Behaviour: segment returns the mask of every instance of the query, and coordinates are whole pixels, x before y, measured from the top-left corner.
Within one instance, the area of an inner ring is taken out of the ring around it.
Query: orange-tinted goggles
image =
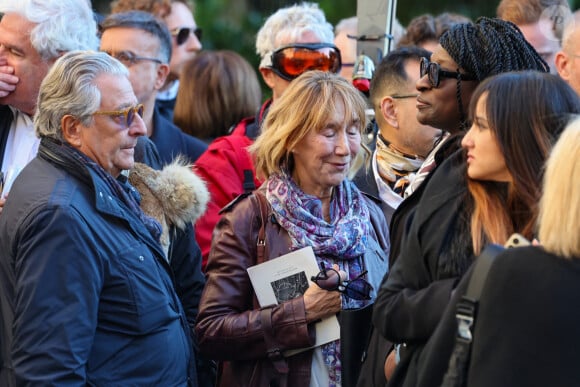
[[[336,73],[341,69],[341,57],[339,49],[332,44],[326,43],[316,43],[314,44],[293,44],[282,47],[272,53],[272,69],[277,75],[286,80],[290,81],[296,78],[303,73],[309,70],[318,70]]]

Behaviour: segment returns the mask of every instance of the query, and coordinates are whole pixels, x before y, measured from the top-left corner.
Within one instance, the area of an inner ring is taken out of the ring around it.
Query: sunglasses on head
[[[97,111],[92,114],[99,115],[105,115],[113,117],[124,117],[125,123],[127,128],[130,127],[135,118],[135,114],[137,114],[141,117],[143,117],[144,108],[143,104],[139,104],[133,107],[129,107],[123,110],[111,111]]]
[[[349,298],[357,300],[371,300],[370,293],[372,289],[372,285],[362,278],[367,272],[365,269],[359,276],[351,280],[341,281],[340,274],[338,271],[332,268],[326,268],[325,264],[321,261],[320,265],[321,271],[316,276],[312,276],[311,280],[323,289],[331,291],[339,291]]]
[[[472,74],[461,73],[442,70],[440,65],[435,62],[431,62],[427,57],[422,57],[420,63],[420,76],[421,78],[427,75],[432,87],[437,88],[440,84],[441,78],[451,78],[458,79],[466,81],[470,81],[477,80],[476,76]]]
[[[332,44],[326,43],[316,43],[314,44],[293,44],[281,47],[272,53],[271,60],[271,68],[277,75],[286,80],[290,81],[296,78],[303,73],[309,70],[318,70],[336,73],[341,69],[341,57],[339,49]]]
[[[177,45],[181,45],[185,43],[193,33],[200,42],[202,38],[202,28],[181,27],[177,27],[171,31],[171,35],[176,37],[176,41]]]

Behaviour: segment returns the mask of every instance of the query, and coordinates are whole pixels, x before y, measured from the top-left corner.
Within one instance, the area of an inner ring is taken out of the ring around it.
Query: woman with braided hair
[[[446,132],[442,138],[417,172],[415,179],[406,190],[404,200],[394,213],[390,225],[391,245],[390,268],[400,254],[401,242],[411,214],[419,202],[428,180],[438,165],[458,148],[464,130],[469,127],[466,112],[472,93],[479,83],[490,76],[510,71],[535,70],[549,73],[549,66],[526,40],[514,24],[498,19],[482,17],[475,23],[464,23],[455,25],[440,37],[439,44],[429,58],[422,59],[421,68],[421,77],[416,85],[419,94],[417,98],[417,119],[421,124],[433,126]]]
[[[514,24],[496,19],[481,18],[474,24],[458,24],[443,35],[430,59],[424,58],[421,67],[421,77],[418,82],[417,117],[420,122],[445,130],[449,133],[433,152],[433,157],[427,159],[429,173],[416,190],[403,202],[393,216],[399,219],[391,224],[391,230],[401,239],[391,239],[391,246],[397,251],[391,257],[390,272],[381,285],[372,318],[376,329],[388,340],[398,344],[398,362],[388,386],[417,386],[417,372],[421,352],[441,318],[454,288],[471,264],[478,245],[474,245],[471,232],[473,208],[472,196],[468,195],[466,172],[466,154],[459,149],[463,131],[470,126],[467,113],[471,97],[480,82],[494,75],[512,71],[533,70],[545,73],[549,71],[549,67],[525,39]],[[498,214],[496,222],[503,222],[513,214]],[[485,202],[486,192],[474,199]],[[501,102],[509,106],[510,100]]]

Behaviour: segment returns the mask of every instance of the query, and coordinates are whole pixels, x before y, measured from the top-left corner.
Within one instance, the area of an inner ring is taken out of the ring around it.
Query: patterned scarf
[[[330,223],[324,220],[322,212],[322,203],[317,197],[305,194],[289,176],[286,171],[270,176],[266,183],[266,197],[272,208],[277,221],[290,235],[293,250],[312,245],[318,263],[323,262],[328,268],[336,264],[350,276],[347,278],[355,278],[361,274],[364,268],[363,257],[365,252],[369,231],[369,210],[361,193],[352,182],[346,179],[334,189],[330,207]],[[322,353],[329,375],[331,387],[341,385],[340,343],[338,340],[321,346]],[[342,296],[342,309],[359,308],[367,304],[363,301],[350,299]]]
[[[447,132],[444,132],[435,145],[434,149],[431,151],[417,172],[415,178],[408,187],[404,191],[403,197],[406,198],[412,194],[421,184],[427,176],[436,166],[435,156],[438,151],[449,137],[451,133]]]
[[[415,176],[414,172],[418,170],[424,160],[418,156],[413,156],[405,154],[397,150],[385,139],[379,133],[376,143],[376,156],[378,171],[380,176],[389,186],[394,192],[402,197],[407,186],[413,181]]]
[[[107,172],[93,160],[81,152],[67,144],[44,136],[41,141],[39,155],[44,159],[63,168],[68,172],[84,181],[89,182],[90,176],[89,170],[93,171],[100,178],[104,181],[110,190],[136,217],[140,219],[155,240],[159,241],[162,229],[160,224],[153,218],[146,215],[141,209],[139,205],[139,196],[135,189],[128,184],[125,175],[120,177],[121,181],[117,181],[111,174]]]

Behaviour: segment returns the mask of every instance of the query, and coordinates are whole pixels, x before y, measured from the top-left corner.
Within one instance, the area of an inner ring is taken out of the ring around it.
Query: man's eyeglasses
[[[189,38],[191,34],[195,35],[200,42],[203,36],[201,28],[182,27],[178,27],[170,31],[171,35],[176,37],[176,42],[178,46],[184,44]]]
[[[389,96],[394,99],[402,99],[413,98],[417,98],[419,94],[400,94],[398,95],[397,94]]]
[[[164,63],[160,59],[156,58],[149,57],[139,56],[132,52],[128,51],[122,51],[114,53],[107,52],[108,55],[118,60],[127,67],[129,67],[141,61],[150,61],[160,64]]]
[[[135,114],[137,114],[141,117],[143,117],[144,108],[143,104],[139,104],[133,107],[129,107],[123,110],[113,111],[97,111],[92,114],[97,115],[105,115],[115,117],[124,117],[125,123],[127,128],[130,127],[135,118]]]
[[[360,300],[371,300],[370,293],[373,287],[363,277],[367,272],[366,270],[354,279],[346,281],[341,281],[340,273],[336,270],[332,268],[326,268],[323,262],[320,263],[321,271],[315,276],[311,276],[311,281],[315,282],[320,288],[331,291],[338,291],[344,294],[351,299]]]
[[[441,78],[451,78],[464,80],[469,81],[477,80],[476,76],[472,74],[461,73],[442,70],[440,65],[435,62],[430,62],[428,58],[422,57],[420,64],[420,76],[421,78],[427,75],[430,82],[433,88],[437,88],[439,86]]]
[[[309,70],[318,70],[336,73],[341,69],[341,57],[339,49],[332,44],[326,43],[317,43],[315,44],[293,44],[281,47],[272,53],[271,58],[271,68],[277,75],[286,80],[290,81],[296,78],[303,73]]]

